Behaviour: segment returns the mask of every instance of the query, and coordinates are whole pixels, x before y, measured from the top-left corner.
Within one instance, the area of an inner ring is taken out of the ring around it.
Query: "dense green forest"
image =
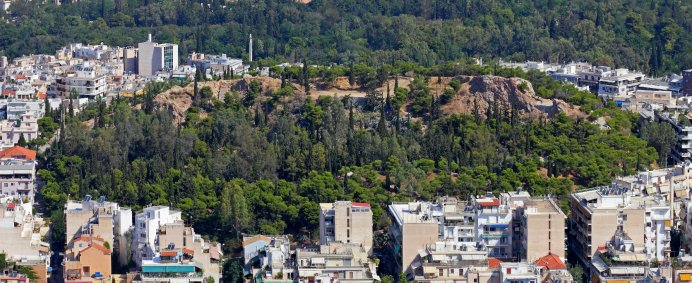
[[[523,188],[535,195],[554,195],[566,211],[569,194],[574,188],[608,184],[612,178],[654,166],[659,156],[656,149],[634,134],[640,127],[636,115],[618,110],[613,105],[594,105],[594,95],[554,81],[542,74],[467,65],[462,74],[473,75],[493,73],[526,77],[545,96],[558,96],[584,106],[596,107],[591,116],[607,115],[611,129],[602,130],[587,119],[574,119],[560,113],[551,119],[526,119],[513,114],[512,108],[495,106],[483,114],[440,115],[441,99],[430,101],[430,105],[411,119],[400,119],[396,113],[400,102],[413,104],[422,97],[433,97],[424,81],[436,79],[428,75],[446,68],[416,68],[419,74],[408,87],[391,90],[397,95],[375,98],[357,104],[354,99],[323,96],[315,100],[303,95],[293,95],[285,87],[268,94],[253,82],[243,92],[226,93],[221,100],[210,97],[208,87],[200,87],[183,123],[176,124],[170,109],[158,109],[153,101],[153,95],[177,83],[151,83],[144,96],[131,99],[116,98],[109,105],[100,99],[76,115],[73,109],[49,112],[42,125],[61,135],[43,158],[39,175],[45,184],[40,193],[54,223],[60,223],[66,198],[78,199],[87,194],[102,196],[136,210],[149,204],[170,205],[181,210],[186,221],[194,226],[198,232],[225,243],[230,250],[237,246],[240,233],[291,234],[300,242],[318,236],[319,203],[344,199],[372,203],[376,229],[387,227],[386,206],[394,201],[430,200],[443,195],[453,195],[463,199],[489,191],[497,193]],[[387,237],[377,236],[376,247],[383,247]],[[657,136],[655,128],[644,124],[651,136]],[[354,68],[344,74],[357,78]],[[453,79],[447,88],[452,89],[457,85]],[[290,81],[296,83],[302,80],[298,77]],[[394,69],[392,75],[403,71]]]
[[[145,40],[147,33],[153,33],[157,41],[179,43],[181,55],[193,51],[211,53],[226,53],[232,56],[246,56],[247,38],[251,32],[255,39],[255,58],[261,58],[260,64],[268,65],[282,60],[348,64],[360,62],[376,65],[398,59],[415,62],[429,66],[469,56],[515,60],[541,60],[555,62],[586,60],[596,64],[635,68],[656,75],[679,71],[692,66],[692,2],[683,0],[630,0],[608,1],[531,0],[527,1],[493,0],[315,0],[308,4],[301,4],[286,0],[189,1],[185,0],[107,0],[67,1],[59,6],[44,4],[52,1],[14,0],[6,18],[11,21],[0,23],[0,52],[13,56],[32,53],[52,53],[58,48],[70,42],[103,43],[128,47]]]

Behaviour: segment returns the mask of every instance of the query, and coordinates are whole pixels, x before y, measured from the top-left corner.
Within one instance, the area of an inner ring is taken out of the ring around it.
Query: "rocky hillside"
[[[261,77],[257,78],[247,78],[230,80],[212,81],[198,83],[198,90],[206,86],[210,87],[215,98],[223,100],[225,93],[238,92],[242,97],[249,88],[249,85],[252,80],[258,80],[261,86],[262,94],[266,95],[270,94],[280,88],[281,84],[281,80],[268,77]],[[184,120],[186,112],[192,104],[194,88],[192,83],[185,87],[174,87],[164,92],[157,95],[154,100],[156,106],[162,108],[172,108],[176,121],[180,123]],[[299,95],[304,92],[295,85],[293,91]]]
[[[573,117],[584,117],[587,115],[578,107],[557,99],[550,100],[539,97],[535,94],[532,86],[530,82],[520,78],[508,78],[493,76],[480,76],[474,77],[462,76],[455,78],[461,81],[461,86],[456,94],[448,103],[443,106],[443,113],[448,114],[465,113],[469,114],[473,113],[476,107],[482,116],[491,107],[495,107],[495,103],[500,109],[509,109],[512,107],[518,111],[521,116],[536,118],[543,117],[550,117],[557,113],[561,112]],[[453,78],[446,78],[443,82],[449,82]]]
[[[519,115],[532,118],[549,117],[557,113],[561,112],[573,117],[583,117],[587,116],[578,107],[556,99],[544,99],[535,95],[531,83],[519,78],[508,78],[492,76],[460,76],[455,78],[445,77],[438,79],[431,79],[429,85],[431,92],[441,94],[447,89],[451,89],[449,83],[454,79],[460,80],[461,85],[456,94],[442,107],[444,114],[457,114],[461,113],[472,114],[477,107],[479,114],[484,115],[489,106],[493,107],[496,103],[501,109],[508,109],[512,106],[519,111]],[[222,100],[225,93],[238,92],[242,97],[246,93],[252,80],[259,80],[261,87],[262,95],[269,95],[280,88],[281,80],[269,77],[259,77],[217,81],[201,82],[198,86],[199,90],[206,86],[210,87],[215,98]],[[158,94],[155,98],[155,104],[162,108],[172,108],[178,122],[182,122],[185,117],[185,113],[192,103],[193,94],[193,84],[183,87],[175,87],[165,92]],[[350,96],[357,99],[363,99],[367,91],[349,86],[347,78],[338,78],[335,86],[327,88],[321,87],[311,90],[311,97],[315,100],[318,96],[325,95]],[[294,92],[297,96],[305,95],[302,86],[292,84]],[[407,87],[412,78],[399,78],[399,87]],[[386,85],[376,90],[382,93],[386,92]],[[394,80],[389,80],[390,89],[394,89]],[[315,85],[320,85],[318,81]]]

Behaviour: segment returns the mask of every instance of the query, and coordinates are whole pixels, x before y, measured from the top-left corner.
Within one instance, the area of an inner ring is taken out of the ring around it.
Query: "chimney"
[[[148,35],[148,42],[152,42],[152,36],[150,32]]]

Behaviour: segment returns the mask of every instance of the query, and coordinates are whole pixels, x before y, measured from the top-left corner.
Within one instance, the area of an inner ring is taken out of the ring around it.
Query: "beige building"
[[[368,283],[380,280],[376,272],[377,266],[369,257],[367,252],[361,245],[353,244],[346,244],[333,242],[328,245],[320,245],[319,248],[309,248],[297,249],[295,253],[297,276],[296,280],[301,283],[318,282],[357,282]]]
[[[393,237],[392,243],[392,249],[398,267],[400,272],[411,272],[418,267],[411,265],[419,255],[419,251],[426,249],[427,245],[438,241],[438,221],[433,216],[433,208],[431,203],[411,203],[397,203],[391,204],[388,208],[392,223],[389,229]]]
[[[596,252],[602,249],[613,240],[613,235],[620,234],[627,235],[628,241],[637,250],[643,250],[648,260],[666,261],[670,253],[671,229],[671,203],[662,196],[657,194],[642,196],[639,191],[620,188],[615,185],[611,187],[602,187],[573,193],[571,199],[570,230],[570,246],[584,263],[588,263]]]
[[[555,255],[565,262],[565,224],[566,216],[552,199],[532,199],[524,201],[524,207],[522,211],[521,226],[523,237],[521,241],[523,248],[522,259],[532,262],[549,254]]]
[[[66,240],[69,247],[72,240],[87,237],[103,239],[102,246],[107,246],[110,252],[117,251],[120,256],[117,261],[123,265],[129,261],[128,254],[128,241],[126,234],[132,226],[132,213],[130,209],[122,208],[116,203],[106,201],[101,197],[98,202],[93,200],[88,195],[83,201],[68,201],[65,210],[66,234]]]
[[[333,203],[320,203],[321,210],[320,217],[320,244],[325,245],[334,242],[358,244],[362,245],[369,255],[372,251],[373,241],[373,228],[372,211],[369,204],[346,201],[337,201]]]
[[[68,245],[68,249],[65,254],[65,282],[82,282],[90,280],[93,278],[97,279],[102,278],[110,278],[111,274],[111,251],[108,246],[106,241],[102,238],[89,236],[91,237],[82,237],[76,238]]]

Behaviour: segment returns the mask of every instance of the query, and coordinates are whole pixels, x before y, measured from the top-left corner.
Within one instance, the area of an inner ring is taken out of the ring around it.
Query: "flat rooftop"
[[[525,201],[526,213],[529,214],[545,214],[556,213],[564,215],[564,214],[554,201],[547,199],[531,199]]]
[[[412,202],[410,203],[394,203],[389,205],[388,209],[390,213],[395,219],[399,225],[410,223],[438,223],[434,216],[441,216],[442,214],[441,208],[436,206],[429,202]]]

